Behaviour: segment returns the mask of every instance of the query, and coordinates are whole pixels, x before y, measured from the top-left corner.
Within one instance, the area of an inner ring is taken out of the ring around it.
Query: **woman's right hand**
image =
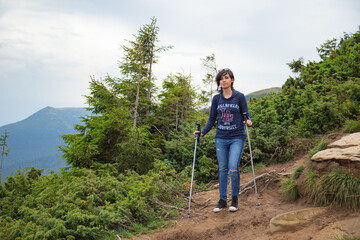
[[[196,137],[198,137],[196,135],[200,133],[200,131],[196,131],[193,133],[195,138]],[[203,134],[201,132],[200,137],[203,137]]]

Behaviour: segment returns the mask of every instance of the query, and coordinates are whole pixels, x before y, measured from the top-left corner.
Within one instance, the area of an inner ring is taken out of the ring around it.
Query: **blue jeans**
[[[239,166],[245,143],[245,140],[241,139],[226,139],[216,138],[215,141],[219,172],[219,182],[220,198],[227,201],[227,193],[228,175],[230,169],[231,188],[232,196],[239,196],[240,174],[239,170]]]

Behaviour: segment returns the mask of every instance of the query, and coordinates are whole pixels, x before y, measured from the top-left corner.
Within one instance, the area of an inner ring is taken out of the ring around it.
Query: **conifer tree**
[[[155,53],[166,50],[170,47],[156,47],[158,29],[156,26],[156,19],[153,18],[151,24],[143,26],[139,31],[134,41],[128,41],[131,47],[123,46],[125,54],[122,61],[119,66],[124,78],[112,78],[108,76],[103,80],[97,80],[91,78],[90,86],[91,94],[87,97],[88,108],[94,115],[83,118],[84,125],[78,125],[74,128],[80,133],[76,134],[70,134],[62,136],[67,146],[60,146],[60,150],[64,152],[63,156],[68,163],[75,167],[81,167],[97,169],[109,164],[117,168],[118,172],[123,172],[129,169],[135,170],[139,173],[147,172],[151,167],[155,157],[159,153],[157,148],[152,141],[148,126],[143,122],[151,105],[151,99],[146,99],[152,91],[151,74],[152,65],[157,57]]]
[[[204,80],[203,78],[202,80],[205,85],[205,86],[209,86],[209,91],[203,91],[202,94],[203,100],[211,104],[212,98],[215,91],[214,92],[213,87],[215,82],[215,78],[217,74],[218,68],[216,61],[215,54],[210,54],[212,55],[209,55],[204,58],[200,59],[202,63],[202,66],[205,68],[206,72]]]
[[[129,78],[128,84],[136,85],[136,93],[131,95],[136,97],[133,101],[132,114],[133,126],[136,127],[138,118],[142,119],[145,116],[150,114],[151,101],[153,84],[152,69],[153,64],[156,63],[157,58],[156,53],[169,50],[172,46],[159,47],[155,44],[158,42],[158,33],[159,29],[156,25],[157,19],[153,17],[150,24],[145,25],[139,29],[138,33],[133,41],[128,40],[129,46],[122,45],[124,53],[122,60],[118,63],[122,74]],[[138,108],[142,97],[146,98],[146,104],[142,107],[142,111]],[[140,95],[145,91],[145,96]]]
[[[195,91],[191,85],[191,75],[187,76],[179,73],[174,75],[170,74],[163,82],[162,91],[159,95],[160,104],[156,111],[152,122],[157,125],[157,129],[164,129],[166,137],[173,130],[178,130],[179,125],[185,121],[188,121],[192,119],[194,114]]]

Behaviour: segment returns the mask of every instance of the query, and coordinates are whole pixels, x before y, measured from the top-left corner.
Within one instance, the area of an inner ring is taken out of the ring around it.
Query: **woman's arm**
[[[209,118],[207,123],[204,128],[203,128],[201,132],[201,136],[204,136],[211,130],[214,125],[216,121],[217,116],[217,112],[216,99],[217,95],[215,95],[212,100],[212,104],[211,105]]]

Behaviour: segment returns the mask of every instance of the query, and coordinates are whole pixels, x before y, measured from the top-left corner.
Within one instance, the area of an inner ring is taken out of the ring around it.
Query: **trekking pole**
[[[190,191],[189,202],[188,213],[188,217],[190,217],[190,212],[191,200],[192,194],[193,182],[194,170],[195,166],[196,152],[197,143],[199,142],[200,134],[202,133],[198,133],[196,134],[195,143],[194,155],[193,162],[192,173],[191,182]],[[201,132],[201,128],[199,123],[197,123],[197,131]]]
[[[255,191],[256,197],[256,205],[259,206],[260,204],[258,198],[258,194],[257,190],[255,174],[253,160],[251,145],[249,131],[246,123],[249,118],[247,112],[244,112],[243,114],[243,118],[245,121],[245,127],[247,132],[247,136],[249,145],[250,156],[251,158],[251,162],[253,177]]]

